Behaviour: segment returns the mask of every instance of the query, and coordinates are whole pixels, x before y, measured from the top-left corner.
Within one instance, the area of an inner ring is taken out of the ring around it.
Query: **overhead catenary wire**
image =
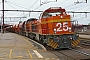
[[[32,8],[37,2],[39,0],[37,0],[34,2],[35,3],[31,5],[28,10]]]
[[[30,6],[28,10],[32,8],[38,1],[39,0],[36,0],[31,6],[31,8]],[[29,18],[31,13],[32,12],[29,12]]]
[[[15,7],[13,7],[14,5],[20,7],[20,8],[25,8],[26,9],[27,8],[20,5],[5,0],[5,3],[7,3],[9,6],[12,7],[13,9],[16,9]],[[19,10],[20,13],[20,11],[23,12],[24,15],[24,12],[33,12],[33,11],[26,11],[28,10],[31,8],[36,4],[36,2],[39,1],[37,0],[35,2],[31,7],[29,7],[29,9],[26,10]],[[18,11],[18,10],[11,10],[11,11]],[[7,10],[7,12],[10,11],[10,10]],[[5,10],[4,10],[5,11]],[[35,12],[35,11],[34,11]],[[39,11],[38,12],[39,12]],[[8,13],[7,14],[8,14]]]
[[[39,0],[37,0],[26,10],[30,10],[38,1]],[[23,13],[19,16],[24,15],[24,11]],[[29,15],[30,17],[30,13],[29,11]]]
[[[65,8],[70,8],[78,5],[76,4],[74,4],[74,0],[72,4],[66,6]],[[78,7],[81,8],[83,6]],[[76,7],[75,9],[77,9]]]
[[[90,4],[87,9],[85,11],[89,10],[90,8]]]
[[[77,8],[74,9],[72,9],[73,11],[79,11],[81,9],[82,10],[82,8],[85,8],[85,6],[83,6],[82,5],[80,7],[77,7],[79,4],[75,5],[74,3],[72,4],[67,5],[66,8],[69,8],[69,9],[76,6]],[[38,0],[35,1],[34,4],[31,5],[28,10],[31,9],[32,7],[34,7],[34,5],[36,5],[37,2],[38,2]],[[64,1],[60,2],[60,5],[63,4],[68,1],[67,0],[64,0]],[[11,3],[6,2],[8,5],[15,9],[15,7],[13,7],[13,5],[11,5]],[[39,5],[39,6],[35,6],[34,10],[38,9],[42,6]],[[83,11],[86,11],[89,10],[89,6],[87,6],[87,9]],[[22,15],[24,15],[25,16],[24,11]],[[17,3],[16,5],[18,5]],[[83,4],[83,3],[82,4]],[[21,6],[21,5],[20,5]],[[22,7],[21,7],[22,8]]]
[[[12,6],[12,5],[18,6],[18,7],[24,8],[28,10],[31,8],[37,3],[38,0],[35,1],[35,3],[33,5],[31,5],[31,7],[29,7],[29,9],[27,9],[27,8],[20,5],[5,0],[5,2],[11,7],[15,9],[15,7]],[[19,10],[19,11],[23,11],[23,14],[24,14],[24,12],[33,12],[33,11]],[[13,10],[13,11],[18,11],[18,10]],[[11,5],[11,4],[13,4]],[[9,11],[9,10],[8,10]],[[35,11],[34,12],[35,12]]]
[[[10,4],[6,2],[9,6],[15,9],[16,8],[10,5]]]
[[[78,7],[80,4],[75,4],[77,5],[73,4],[72,4],[68,6],[65,7],[70,9],[71,8],[74,12],[78,13],[75,11],[77,11],[80,13],[84,12],[85,14],[85,17],[87,17],[87,13],[90,11],[86,12],[85,11],[88,11],[83,8],[85,8],[88,7],[86,3],[84,4],[86,5],[80,5],[82,6]],[[72,9],[72,7],[77,7],[77,8]],[[82,10],[83,9],[85,10],[83,11]],[[82,12],[79,12],[81,10]],[[83,4],[85,3],[80,3]],[[73,11],[72,13],[74,14]]]
[[[30,12],[35,12],[35,11],[29,11],[38,2],[38,0],[35,1],[34,4],[31,5],[28,9],[24,11],[24,10],[19,10],[19,11],[23,11],[23,13],[20,16],[23,15],[25,16],[24,12],[29,12],[29,16],[30,16]],[[40,12],[40,11],[37,11],[37,12]],[[17,9],[16,11],[18,11]],[[14,10],[15,11],[15,10]]]
[[[35,8],[35,10],[40,8],[42,5],[39,5],[39,6]],[[59,4],[62,4],[64,3],[68,0],[64,0],[64,1]],[[48,1],[49,0],[47,0],[47,1]],[[57,3],[57,0],[56,1]],[[41,1],[40,2],[41,4]]]
[[[35,1],[35,3],[29,9],[33,7],[37,3],[38,0]],[[40,6],[36,7],[35,9],[38,9]],[[9,5],[15,9],[14,7],[9,4]],[[7,1],[5,2],[12,3]],[[16,4],[13,4],[17,6]],[[66,0],[65,0],[66,1]],[[19,5],[18,6],[19,6]],[[21,7],[21,6],[20,6]]]
[[[85,6],[81,6],[78,8],[76,8],[80,5],[76,5],[72,4],[73,5],[67,6],[65,7],[68,8],[77,7],[72,10],[75,11],[82,10],[82,9],[87,7],[87,5]],[[83,4],[83,3],[82,2],[82,4]]]
[[[79,5],[82,4],[87,4],[82,1],[83,2],[79,4],[78,2],[78,4],[74,4],[74,2],[71,4],[65,7],[65,8],[69,8],[73,9],[71,8]],[[78,10],[79,8],[79,11],[82,7],[83,9],[83,5],[82,5],[78,8],[74,8],[74,10],[72,11]],[[80,2],[78,0],[76,1]]]
[[[9,3],[15,6],[17,6],[21,8],[29,9],[28,8],[26,8],[25,4],[24,6],[21,6],[21,4],[18,5],[18,4],[8,1],[5,0],[5,2]],[[25,7],[24,6],[25,6]]]
[[[75,6],[74,2],[72,5],[67,6],[67,8],[69,8]],[[67,0],[64,0],[61,4],[65,3]],[[39,8],[40,7],[42,6],[39,6],[35,8],[35,10]],[[81,13],[83,12],[75,12],[77,13]],[[83,13],[88,13],[89,12],[85,12]],[[72,13],[74,13],[73,11]]]
[[[14,9],[16,9],[16,8],[12,6],[12,4],[5,0],[5,3]],[[6,12],[4,13],[10,15],[11,15],[9,11],[8,11]],[[22,8],[24,7],[18,6]]]
[[[69,0],[64,0],[64,1],[59,4],[63,4]]]
[[[72,13],[75,14],[76,13],[73,13],[74,12],[80,12],[79,14],[82,14],[80,13],[85,12],[83,15],[85,15],[85,17],[83,17],[80,15],[79,17],[78,14],[76,14],[78,16],[76,16],[71,18],[75,18],[80,17],[77,19],[80,20],[78,19],[83,19],[88,20],[85,18],[88,18],[88,15],[86,14],[90,14],[90,13],[87,13],[90,12],[89,10],[90,7],[87,3],[83,3],[77,4],[76,5],[72,3],[73,4],[71,4],[67,6],[66,5],[66,10],[68,8],[73,10],[74,11]],[[77,7],[73,9],[72,8],[72,7]],[[89,7],[89,8],[87,8],[85,7]],[[83,11],[81,12],[79,11]],[[82,5],[81,6],[81,4],[82,4]],[[87,6],[87,5],[88,5],[89,6]],[[79,8],[79,6],[80,6],[80,7]],[[86,12],[86,11],[87,11],[88,12]]]

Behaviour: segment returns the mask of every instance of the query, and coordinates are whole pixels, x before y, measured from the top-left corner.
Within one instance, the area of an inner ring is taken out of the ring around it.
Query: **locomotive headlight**
[[[70,40],[72,40],[72,37],[70,37]]]
[[[60,18],[63,18],[63,16],[60,16]]]
[[[56,29],[54,29],[54,33],[56,33]]]
[[[68,38],[68,40],[72,40],[73,39],[70,35]]]
[[[69,32],[72,32],[71,29],[72,28],[69,28]]]

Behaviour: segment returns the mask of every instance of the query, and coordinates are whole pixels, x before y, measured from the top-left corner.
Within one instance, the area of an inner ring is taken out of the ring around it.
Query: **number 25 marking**
[[[58,23],[57,22],[56,27],[58,27],[56,31],[58,32],[63,31],[68,31],[68,22],[63,22],[65,23]],[[61,28],[62,28],[62,29],[61,30]]]

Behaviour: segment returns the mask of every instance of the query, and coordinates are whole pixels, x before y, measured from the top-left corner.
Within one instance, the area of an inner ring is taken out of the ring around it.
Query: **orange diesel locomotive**
[[[66,14],[66,13],[65,9],[64,9],[60,7],[52,7],[46,10],[42,13],[40,15],[39,19],[33,18],[31,18],[26,21],[25,20],[20,29],[21,32],[19,32],[23,35],[38,41],[39,42],[43,44],[51,47],[55,49],[66,48],[72,47],[76,47],[79,43],[80,42],[78,34],[77,35],[74,27],[75,24],[77,24],[76,21],[71,21],[71,19],[70,15]]]

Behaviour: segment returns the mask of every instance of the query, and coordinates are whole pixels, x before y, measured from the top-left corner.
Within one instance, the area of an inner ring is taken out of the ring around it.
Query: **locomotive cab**
[[[80,42],[76,33],[77,32],[73,30],[75,30],[72,25],[73,23],[77,23],[75,21],[71,21],[71,19],[70,15],[67,15],[65,9],[63,9],[60,7],[52,7],[48,9],[43,12],[40,20],[41,22],[40,21],[41,25],[41,29],[40,27],[41,31],[40,33],[41,37],[40,39],[42,39],[41,42],[43,39],[43,43],[44,43],[53,48],[56,49],[73,47],[77,46],[79,42]]]
[[[66,15],[65,9],[63,9],[60,7],[53,7],[52,9],[52,7],[48,9],[43,12],[42,17],[43,18],[47,18],[53,16],[54,16]],[[60,11],[60,9],[61,9],[61,10]]]

